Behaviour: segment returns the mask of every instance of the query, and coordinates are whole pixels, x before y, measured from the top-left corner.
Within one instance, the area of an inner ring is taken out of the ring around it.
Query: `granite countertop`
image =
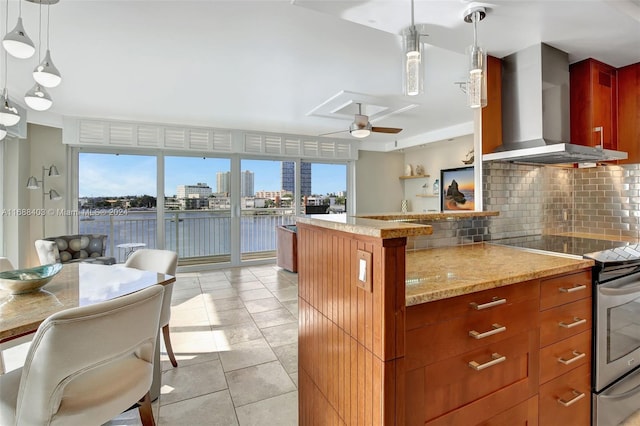
[[[355,234],[380,238],[394,238],[432,234],[433,230],[431,226],[419,224],[369,219],[344,215],[345,214],[324,214],[322,215],[314,215],[300,216],[296,217],[296,222]]]
[[[407,213],[398,212],[358,215],[359,218],[371,219],[389,221],[427,221],[450,220],[473,217],[479,217],[498,216],[500,212],[494,211],[456,211],[452,212],[425,212],[421,213],[417,212],[405,212]]]
[[[594,261],[570,256],[533,253],[517,248],[481,243],[458,246],[410,251],[406,252],[406,306],[410,306],[503,286],[523,281],[547,277],[552,275],[566,273],[593,266]]]

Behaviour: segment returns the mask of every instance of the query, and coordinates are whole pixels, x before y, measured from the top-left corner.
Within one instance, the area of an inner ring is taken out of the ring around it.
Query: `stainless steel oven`
[[[640,409],[640,351],[640,245],[629,245],[584,256],[595,260],[596,264],[594,268],[593,319],[594,328],[593,341],[593,421],[594,425],[609,426],[618,425]]]

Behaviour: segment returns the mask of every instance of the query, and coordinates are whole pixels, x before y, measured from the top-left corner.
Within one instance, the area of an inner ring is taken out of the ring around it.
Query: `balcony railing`
[[[204,263],[229,261],[231,254],[231,217],[230,210],[171,210],[165,212],[165,248],[176,251],[182,263]],[[128,210],[126,215],[80,215],[79,228],[80,233],[108,234],[108,246],[106,252],[107,256],[114,256],[118,262],[125,262],[126,250],[117,247],[121,243],[145,243],[147,248],[157,248],[157,215],[155,210],[138,211]],[[243,209],[240,224],[240,250],[243,258],[264,258],[273,257],[276,249],[276,226],[296,223],[292,209],[272,208],[259,209]]]

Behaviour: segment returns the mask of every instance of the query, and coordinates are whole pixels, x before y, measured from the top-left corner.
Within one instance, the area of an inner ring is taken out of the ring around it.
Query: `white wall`
[[[461,161],[466,159],[466,154],[474,147],[474,138],[472,134],[450,140],[435,142],[427,144],[423,147],[407,149],[404,154],[404,164],[402,169],[404,172],[404,165],[411,164],[414,170],[416,165],[421,164],[425,169],[425,173],[431,177],[424,179],[414,179],[404,180],[404,198],[409,201],[409,211],[418,212],[433,210],[440,211],[440,198],[424,198],[415,196],[419,194],[423,194],[424,190],[429,194],[433,194],[433,184],[435,179],[440,179],[440,170],[444,169],[462,167],[467,166]],[[426,188],[421,187],[426,183]]]
[[[401,201],[403,197],[402,184],[399,178],[403,173],[404,157],[403,153],[386,153],[367,151],[359,151],[359,157],[355,164],[356,174],[356,214],[384,213],[400,211]]]

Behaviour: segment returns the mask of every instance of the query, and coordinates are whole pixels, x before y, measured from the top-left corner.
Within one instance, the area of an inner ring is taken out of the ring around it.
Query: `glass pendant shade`
[[[56,68],[51,59],[50,50],[47,50],[44,58],[42,62],[34,69],[33,74],[34,80],[42,86],[49,88],[57,87],[61,82],[62,79],[59,70]]]
[[[469,74],[467,84],[467,94],[468,106],[472,108],[481,108],[487,105],[486,52],[484,52],[482,48],[474,45],[467,48],[467,55],[469,59]]]
[[[10,100],[8,96],[8,92],[5,87],[1,100],[0,98],[0,124],[7,127],[12,126],[18,123],[21,118],[17,109]]]
[[[403,60],[403,89],[405,95],[411,96],[415,96],[423,93],[423,88],[424,74],[422,60],[422,47],[420,41],[420,35],[413,25],[404,35],[404,50],[405,54]]]
[[[5,126],[4,125],[0,125],[0,140],[2,140],[6,137],[7,133],[7,130]]]
[[[38,111],[44,111],[49,109],[52,105],[52,101],[51,97],[47,91],[37,83],[25,94],[25,101],[27,105],[32,109]]]
[[[6,34],[2,42],[3,46],[8,53],[14,57],[21,59],[31,58],[35,52],[35,47],[33,41],[29,38],[24,29],[21,16],[19,17],[15,28],[10,32]]]

